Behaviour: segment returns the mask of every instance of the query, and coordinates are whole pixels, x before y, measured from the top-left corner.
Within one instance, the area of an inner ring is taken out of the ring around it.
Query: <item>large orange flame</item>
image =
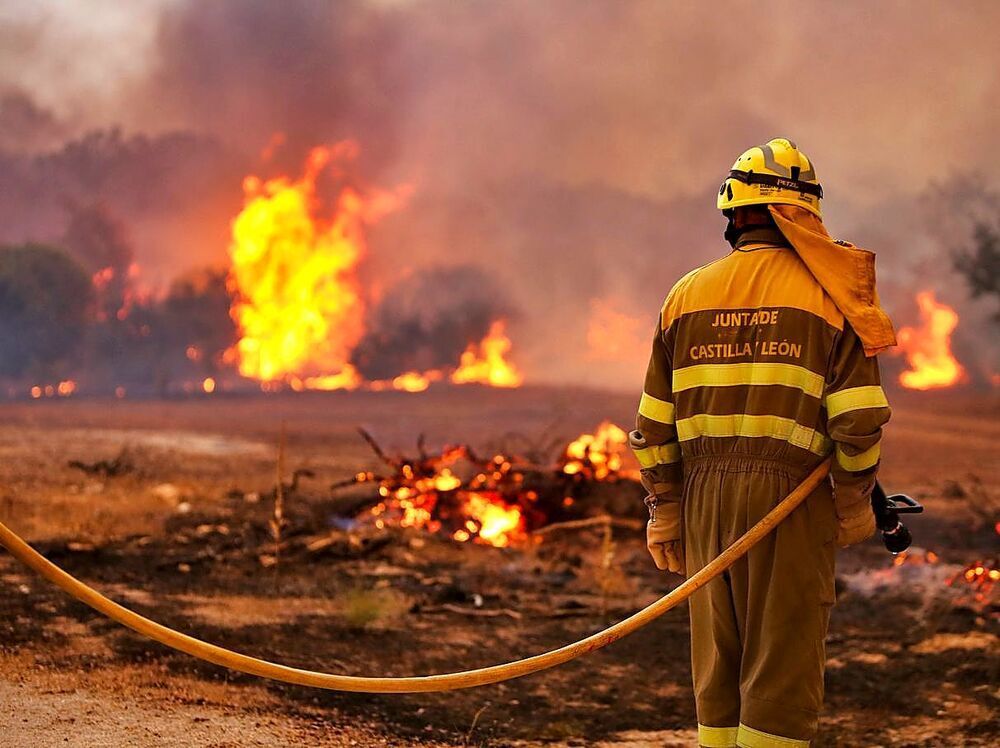
[[[523,383],[523,377],[518,369],[505,358],[512,346],[511,340],[505,333],[505,323],[501,320],[493,322],[488,333],[478,345],[472,344],[461,354],[460,365],[451,375],[451,381],[458,384],[471,383],[481,383],[496,387],[518,387]]]
[[[497,387],[518,387],[524,378],[506,358],[512,344],[504,331],[504,320],[496,320],[480,343],[471,342],[455,368],[401,372],[396,378],[366,382],[351,363],[351,355],[365,332],[365,297],[356,270],[366,251],[366,231],[371,224],[400,205],[402,192],[369,191],[364,194],[347,186],[340,191],[330,217],[319,216],[316,180],[327,168],[338,168],[356,155],[357,146],[349,141],[333,146],[314,148],[309,155],[301,178],[277,177],[266,181],[252,175],[244,180],[245,205],[233,223],[230,250],[232,264],[227,282],[233,298],[231,313],[238,326],[239,340],[226,359],[237,363],[241,375],[260,381],[263,391],[354,389],[424,391],[433,382],[448,378],[456,384],[475,382]],[[191,346],[187,356],[196,361],[201,352]]]
[[[350,354],[364,332],[364,302],[355,270],[366,249],[365,228],[400,203],[397,195],[380,191],[367,196],[345,187],[339,195],[332,215],[328,220],[317,216],[316,179],[331,162],[338,163],[355,156],[357,146],[347,141],[330,148],[314,148],[309,155],[302,178],[294,181],[284,176],[265,181],[253,176],[244,179],[245,205],[232,224],[231,267],[228,282],[234,300],[231,311],[240,335],[235,349],[240,373],[265,383],[287,380],[293,387],[325,389],[350,388],[361,383],[358,375],[349,362]]]
[[[920,312],[920,325],[916,327],[905,327],[899,330],[898,337],[899,351],[905,355],[909,368],[900,374],[899,381],[904,387],[921,390],[948,387],[957,383],[964,377],[964,370],[951,352],[951,336],[958,323],[959,317],[953,308],[937,301],[932,291],[921,291],[916,298]]]

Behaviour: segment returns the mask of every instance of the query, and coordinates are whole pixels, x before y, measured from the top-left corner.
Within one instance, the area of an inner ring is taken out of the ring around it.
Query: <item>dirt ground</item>
[[[530,444],[554,424],[567,441],[607,417],[624,426],[633,418],[633,396],[531,387],[512,392],[462,387],[419,393],[340,393],[150,401],[44,401],[0,404],[0,519],[69,572],[144,615],[220,645],[283,663],[344,674],[405,675],[465,669],[526,656],[584,637],[648,604],[678,582],[651,567],[638,529],[616,529],[611,543],[597,530],[553,534],[529,547],[494,548],[401,529],[359,533],[338,523],[341,509],[328,486],[378,462],[354,428],[365,425],[390,449],[411,452],[420,432],[430,446],[467,441],[482,450]],[[687,611],[680,607],[628,639],[558,669],[503,684],[447,694],[378,696],[317,691],[255,679],[195,660],[144,639],[71,600],[0,551],[0,743],[5,746],[241,745],[423,746],[693,746]],[[876,540],[840,554],[838,595],[828,648],[827,707],[816,746],[984,746],[1000,744],[1000,646],[997,598],[976,601],[966,585],[946,583],[967,564],[998,553],[1000,402],[996,395],[897,393],[884,449],[883,484],[924,500],[928,513],[910,522],[917,544],[937,554],[936,563],[894,564]],[[313,472],[286,499],[289,546],[277,565],[262,565],[281,424],[287,431],[286,473],[301,467]],[[124,448],[131,471],[116,478],[85,474],[67,462],[111,460]],[[328,539],[314,553],[305,547],[316,536]]]

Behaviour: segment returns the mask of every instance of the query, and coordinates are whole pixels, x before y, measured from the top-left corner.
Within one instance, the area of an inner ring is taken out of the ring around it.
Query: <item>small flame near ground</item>
[[[505,332],[505,323],[501,320],[493,322],[488,333],[478,344],[471,344],[461,355],[459,367],[451,374],[450,381],[457,384],[478,383],[496,387],[511,388],[520,386],[524,380],[518,369],[506,360],[506,356],[511,350],[512,342]]]
[[[972,601],[978,606],[984,606],[990,602],[997,589],[1000,589],[1000,563],[996,557],[992,559],[979,559],[967,564],[946,579],[945,584],[949,587],[961,589],[968,592]],[[935,566],[941,563],[941,559],[935,551],[912,548],[894,556],[892,562],[894,567]]]
[[[624,456],[627,451],[627,435],[625,431],[609,421],[603,421],[593,433],[584,433],[567,445],[564,452],[561,469],[567,475],[582,475],[599,480],[603,480],[613,474],[618,474],[622,469]]]
[[[892,562],[894,566],[913,565],[932,565],[940,563],[940,559],[937,553],[931,550],[908,549],[901,552],[893,556]]]
[[[45,397],[68,397],[75,393],[77,388],[77,383],[73,380],[63,380],[55,384],[40,384],[34,385],[29,388],[29,393],[32,399],[39,399]]]
[[[966,565],[964,569],[952,576],[947,582],[948,586],[963,589],[967,591],[973,603],[984,610],[990,606],[995,605],[994,600],[1000,587],[1000,556],[990,559],[978,559]],[[1000,616],[994,607],[994,617]]]
[[[899,381],[904,387],[920,390],[950,387],[960,382],[964,377],[964,370],[951,351],[951,336],[959,321],[959,316],[953,308],[937,301],[932,291],[922,291],[915,296],[920,312],[920,325],[915,327],[907,326],[899,330],[897,353],[905,355],[909,368],[900,374]]]

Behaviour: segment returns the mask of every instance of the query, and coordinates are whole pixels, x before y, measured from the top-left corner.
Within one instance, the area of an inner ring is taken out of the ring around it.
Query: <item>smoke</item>
[[[348,138],[360,141],[360,175],[377,186],[415,185],[409,205],[373,229],[365,274],[390,287],[359,361],[374,372],[389,369],[388,349],[399,345],[398,362],[436,361],[448,352],[425,343],[407,347],[393,325],[427,334],[439,323],[412,314],[420,295],[407,289],[440,277],[441,266],[472,265],[519,315],[510,328],[515,352],[531,379],[636,387],[644,361],[602,368],[586,357],[588,320],[599,298],[651,329],[664,294],[682,273],[726,252],[714,191],[736,156],[748,146],[782,134],[796,140],[818,165],[831,232],[878,251],[882,296],[901,323],[911,321],[913,290],[931,282],[945,302],[960,306],[967,335],[979,336],[979,310],[949,268],[948,250],[967,241],[972,225],[947,195],[996,191],[1000,178],[987,170],[1000,160],[996,28],[1000,7],[990,2],[777,3],[712,6],[649,1],[464,3],[361,0],[325,3],[254,0],[150,0],[121,11],[101,4],[102,24],[84,22],[75,11],[25,1],[1,17],[0,90],[18,92],[0,112],[0,151],[0,241],[60,238],[71,215],[68,205],[101,202],[126,225],[145,282],[163,285],[187,267],[225,258],[230,220],[239,209],[241,176],[260,172],[260,151],[277,131],[286,135],[268,168],[294,174],[307,148]],[[447,288],[433,297],[458,294],[447,313],[477,328],[481,310],[467,293]],[[121,51],[101,29],[111,28],[136,65],[119,66]],[[83,29],[76,39],[59,28],[60,13],[70,27]],[[80,69],[64,63],[85,51],[88,64]]]
[[[93,273],[105,268],[111,268],[120,272],[126,272],[133,259],[134,254],[122,221],[111,214],[107,206],[98,203],[84,206],[71,206],[67,228],[62,242],[64,247],[81,262],[86,269]]]
[[[129,235],[147,283],[165,282],[188,267],[221,259],[225,254],[229,217],[239,209],[245,160],[233,154],[214,137],[182,131],[153,136],[124,134],[118,129],[93,131],[65,143],[56,150],[40,153],[0,151],[0,242],[39,241],[61,243],[81,206],[99,204],[120,222]]]
[[[403,372],[455,367],[470,341],[478,341],[485,336],[493,320],[509,317],[514,310],[499,285],[480,268],[471,266],[427,268],[399,281],[395,287],[389,288],[369,317],[367,333],[353,352],[353,362],[367,379],[390,379]]]
[[[96,281],[98,315],[105,319],[115,315],[125,307],[132,280],[131,275],[134,253],[123,222],[113,216],[105,204],[98,204],[86,206],[70,206],[68,224],[61,244]]]
[[[40,106],[25,91],[15,90],[0,92],[0,150],[30,152],[43,150],[58,145],[66,136],[68,132],[64,124],[50,111]]]

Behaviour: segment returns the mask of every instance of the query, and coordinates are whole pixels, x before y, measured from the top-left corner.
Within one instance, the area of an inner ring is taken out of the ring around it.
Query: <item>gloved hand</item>
[[[654,498],[648,497],[647,504],[650,508],[650,519],[647,525],[647,547],[658,569],[684,575],[684,565],[680,523],[681,509],[679,502],[663,502],[656,504]]]
[[[874,535],[876,528],[875,517],[869,501],[866,499],[847,508],[843,511],[838,508],[838,521],[837,544],[841,547],[846,547],[863,541]]]

